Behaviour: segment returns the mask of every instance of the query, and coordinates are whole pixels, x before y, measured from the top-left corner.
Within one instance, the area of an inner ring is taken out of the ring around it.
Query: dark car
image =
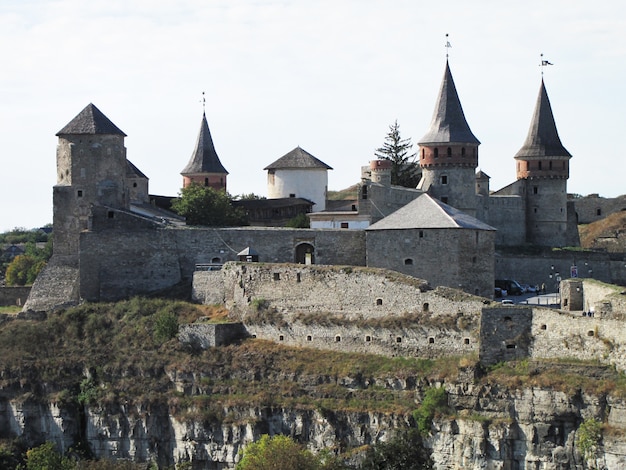
[[[511,295],[521,295],[524,293],[524,289],[522,287],[517,281],[509,279],[501,279],[495,281],[495,287],[505,290]]]

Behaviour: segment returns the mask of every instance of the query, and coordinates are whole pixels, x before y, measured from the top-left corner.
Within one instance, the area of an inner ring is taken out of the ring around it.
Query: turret
[[[567,180],[569,176],[569,161],[572,156],[561,143],[544,83],[542,79],[533,117],[527,137],[522,147],[514,157],[516,161],[517,178],[525,183],[523,187],[526,199],[527,241],[534,244],[546,246],[563,246],[567,244]]]
[[[215,149],[209,128],[205,113],[203,113],[201,125],[196,145],[191,157],[186,167],[182,170],[181,174],[183,177],[183,188],[193,183],[221,190],[226,191],[226,180],[228,173],[222,164]]]
[[[478,165],[478,147],[481,143],[473,134],[466,120],[448,63],[447,61],[444,75],[431,123],[426,133],[419,142],[419,157],[423,175],[418,187],[439,200],[471,215],[476,215],[475,170]]]

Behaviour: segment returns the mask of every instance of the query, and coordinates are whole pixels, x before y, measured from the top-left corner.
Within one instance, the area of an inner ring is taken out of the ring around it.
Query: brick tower
[[[228,173],[220,161],[214,146],[205,113],[203,113],[200,131],[198,137],[195,149],[186,167],[182,170],[181,174],[183,177],[183,188],[193,183],[209,187],[220,190],[226,191],[226,180]]]
[[[432,196],[470,215],[475,216],[477,203],[476,192],[475,171],[478,165],[478,147],[481,143],[473,134],[465,118],[448,62],[446,61],[445,71],[434,113],[429,129],[419,142],[419,158],[422,171],[422,178],[417,188],[427,192]]]
[[[544,246],[566,246],[568,241],[567,192],[567,180],[569,176],[569,161],[572,156],[561,143],[544,83],[543,78],[527,138],[522,147],[515,156],[517,179],[523,183],[523,195],[526,200],[526,242]]]

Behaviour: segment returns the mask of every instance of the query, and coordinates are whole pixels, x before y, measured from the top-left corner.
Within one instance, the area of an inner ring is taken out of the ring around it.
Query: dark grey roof
[[[307,199],[294,197],[290,197],[288,198],[258,199],[245,199],[232,201],[234,206],[242,207],[248,210],[261,209],[275,209],[289,207],[307,206],[312,207],[315,203]]]
[[[490,179],[491,177],[483,171],[481,170],[479,170],[476,174],[476,178],[479,179]]]
[[[449,228],[454,229],[461,228],[483,230],[496,230],[493,227],[432,197],[425,192],[411,202],[379,221],[367,228],[366,230],[376,230],[436,228]]]
[[[551,107],[543,79],[542,79],[538,97],[534,113],[526,140],[521,148],[514,157],[517,159],[522,159],[530,157],[564,157],[571,158],[571,154],[566,150],[562,144],[558,134]]]
[[[466,120],[451,73],[448,62],[446,64],[444,75],[432,120],[428,130],[418,143],[421,144],[454,143],[480,144],[480,142],[473,134]]]
[[[127,161],[127,166],[126,173],[127,177],[136,177],[148,179],[146,175],[137,168],[133,163],[128,160]]]
[[[56,134],[56,136],[74,134],[105,134],[126,136],[127,135],[114,124],[94,105],[90,103],[72,120]]]
[[[203,113],[202,122],[195,149],[187,165],[181,172],[182,175],[189,175],[207,173],[229,174],[220,161],[215,149],[207,122],[205,113]]]
[[[332,167],[326,164],[298,146],[290,152],[264,168],[264,170],[277,169],[304,169],[308,168],[312,169],[319,168],[332,170]]]

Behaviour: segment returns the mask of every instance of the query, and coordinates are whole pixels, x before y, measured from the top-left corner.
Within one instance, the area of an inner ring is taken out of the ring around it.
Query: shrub
[[[429,454],[423,444],[422,436],[414,429],[401,431],[397,434],[389,442],[382,442],[368,448],[364,459],[360,467],[361,470],[393,470],[397,469],[408,470],[428,470],[433,468],[433,463]]]
[[[53,443],[47,442],[35,448],[28,450],[26,454],[26,470],[72,470],[75,466],[73,462],[67,458],[64,457],[57,452]]]
[[[263,435],[259,441],[249,444],[243,450],[242,457],[235,470],[316,470],[320,468],[320,463],[310,451],[304,449],[290,438],[286,436],[278,435],[271,437],[268,435]]]
[[[169,311],[161,311],[156,314],[154,329],[154,337],[156,341],[162,343],[176,337],[178,333],[178,326],[179,328],[177,317]]]
[[[583,421],[578,430],[576,441],[576,446],[583,458],[587,460],[595,456],[596,452],[597,452],[601,437],[601,431],[602,427],[601,423],[594,418],[590,418]]]
[[[418,409],[414,411],[413,416],[416,422],[419,431],[421,435],[427,435],[430,431],[432,421],[436,414],[443,412],[447,409],[447,394],[443,387],[429,387],[426,391],[422,402]]]

